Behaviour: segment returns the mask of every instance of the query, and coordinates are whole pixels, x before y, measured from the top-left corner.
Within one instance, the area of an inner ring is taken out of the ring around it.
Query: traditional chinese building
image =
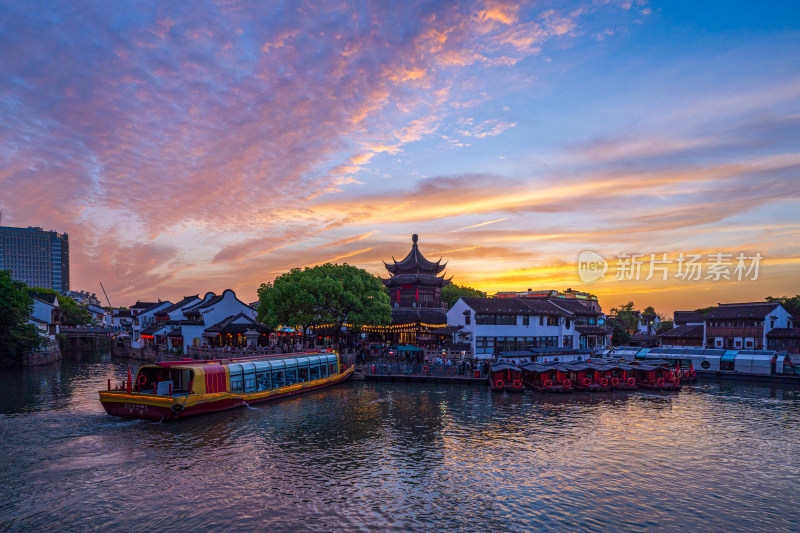
[[[376,331],[382,329],[391,341],[403,343],[437,343],[450,338],[452,334],[447,327],[446,305],[441,302],[441,289],[452,281],[443,275],[447,263],[442,264],[440,259],[436,262],[430,261],[423,256],[418,247],[418,235],[414,234],[412,238],[412,247],[408,254],[399,262],[393,258],[391,263],[383,262],[390,276],[382,280],[389,293],[392,307],[392,324],[387,328],[372,328]]]
[[[391,276],[383,281],[390,293],[392,308],[423,308],[442,309],[441,302],[441,288],[451,282],[442,275],[447,263],[441,265],[441,259],[435,263],[426,259],[418,249],[418,234],[413,234],[412,239],[412,248],[405,258],[399,262],[393,259],[393,264],[387,264],[384,260],[384,264]]]

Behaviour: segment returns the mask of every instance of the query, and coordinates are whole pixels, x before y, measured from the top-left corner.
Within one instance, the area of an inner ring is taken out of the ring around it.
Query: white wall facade
[[[44,324],[34,321],[30,321],[41,329],[47,335],[53,326],[52,317],[52,312],[57,306],[57,304],[50,304],[34,298],[33,301],[33,310],[31,316],[33,318],[44,323]],[[60,326],[55,324],[54,331],[56,334],[60,332]]]
[[[789,328],[793,327],[792,315],[779,304],[777,308],[766,317],[764,323],[764,332],[762,338],[763,347],[767,347],[767,335],[772,329],[781,328]]]
[[[578,349],[580,345],[580,335],[575,329],[575,320],[562,316],[554,316],[555,325],[548,325],[548,319],[546,315],[515,315],[513,325],[507,325],[475,324],[475,311],[467,305],[463,300],[459,299],[447,313],[448,326],[461,326],[463,330],[469,332],[469,341],[475,358],[484,358],[497,352],[507,350],[496,340],[513,338],[516,345],[537,345],[544,339],[551,344],[543,347],[553,347]],[[464,312],[469,310],[469,324],[467,324],[467,317]],[[481,339],[494,339],[490,346],[487,340],[481,341]]]
[[[256,311],[237,298],[233,290],[227,289],[221,294],[222,299],[207,307],[201,307],[206,303],[212,300],[216,296],[212,293],[207,294],[203,299],[203,304],[197,304],[188,309],[184,308],[187,311],[195,309],[200,312],[203,320],[203,325],[186,325],[182,326],[184,353],[195,343],[203,344],[204,342],[202,335],[205,329],[222,321],[227,318],[237,315],[241,313],[254,319],[256,316]],[[180,319],[186,319],[182,315]]]
[[[156,306],[154,306],[136,315],[133,320],[132,328],[131,343],[133,347],[141,347],[141,331],[154,322],[155,322],[155,314],[159,311],[173,305],[170,301],[164,301],[166,302],[161,302]]]

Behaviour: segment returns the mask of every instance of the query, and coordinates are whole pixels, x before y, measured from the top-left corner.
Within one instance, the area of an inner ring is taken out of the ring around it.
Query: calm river
[[[492,394],[487,387],[353,382],[295,399],[167,423],[122,420],[105,415],[95,392],[126,375],[127,361],[91,358],[0,375],[0,530],[224,531],[243,530],[278,531],[437,531],[675,531],[800,531],[800,391],[789,388],[706,382],[674,394],[576,394],[565,396]]]

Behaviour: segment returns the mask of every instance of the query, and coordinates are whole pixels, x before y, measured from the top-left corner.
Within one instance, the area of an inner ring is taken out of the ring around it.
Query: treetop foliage
[[[28,288],[24,283],[12,279],[9,271],[0,271],[0,365],[7,366],[21,362],[23,354],[36,348],[41,344],[42,340],[37,327],[28,323],[33,311],[33,299],[28,293]]]
[[[258,291],[259,296],[258,319],[272,329],[282,325],[293,327],[298,326],[305,329],[313,325],[330,324],[340,326],[346,323],[356,327],[363,325],[388,325],[391,321],[391,311],[389,298],[380,279],[359,268],[345,264],[340,265],[327,263],[312,267],[296,268],[279,276],[271,283],[262,284]]]
[[[471,287],[458,285],[454,283],[451,283],[442,288],[441,293],[441,300],[447,303],[451,308],[461,297],[485,297],[487,294]]]

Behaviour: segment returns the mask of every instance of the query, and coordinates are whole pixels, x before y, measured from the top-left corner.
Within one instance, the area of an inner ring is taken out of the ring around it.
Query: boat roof
[[[321,351],[317,352],[309,352],[286,354],[277,354],[257,356],[241,357],[235,357],[224,359],[202,360],[185,359],[181,361],[170,361],[152,363],[157,366],[166,368],[176,366],[196,368],[217,364],[227,365],[234,363],[246,363],[262,361],[272,361],[280,359],[295,359],[305,357],[323,355],[336,355],[336,353],[331,351]]]
[[[523,369],[539,373],[548,372],[552,370],[564,370],[564,366],[557,363],[551,364],[541,364],[530,362],[521,364],[521,367]]]
[[[490,365],[491,372],[494,372],[504,370],[512,370],[517,371],[521,368],[512,364],[502,362],[498,362]]]

